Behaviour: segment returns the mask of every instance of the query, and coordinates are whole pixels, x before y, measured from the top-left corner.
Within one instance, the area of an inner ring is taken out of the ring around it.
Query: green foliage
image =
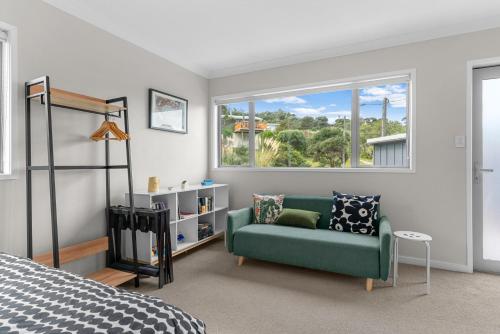
[[[232,136],[233,134],[234,124],[229,124],[231,125],[224,125],[222,128],[222,137],[224,138],[228,138]]]
[[[309,167],[310,165],[301,152],[298,151],[288,144],[280,144],[279,148],[278,153],[273,162],[272,166],[277,167]]]
[[[347,118],[339,118],[337,119],[336,119],[333,125],[333,127],[340,129],[343,131],[345,130],[347,135],[348,133],[350,136],[351,128],[351,120]]]
[[[273,112],[267,111],[259,113],[256,113],[256,117],[261,118],[264,122],[268,123],[272,123],[279,124],[277,130],[278,132],[283,130],[292,129],[300,129],[301,119],[297,118],[295,114],[280,109]]]
[[[329,128],[324,128],[319,131],[312,137],[309,148],[309,151],[315,161],[319,163],[323,166],[336,167],[341,167],[344,158],[344,161],[348,159],[350,148],[350,142],[349,137],[345,136],[342,130],[335,127],[327,127]]]
[[[228,115],[244,116],[248,116],[248,111],[236,109],[237,108],[229,108],[225,105],[221,105],[220,108],[221,115],[227,116]]]
[[[315,119],[312,117],[310,116],[306,116],[302,118],[300,122],[300,129],[304,130],[313,129],[315,124]]]
[[[314,119],[314,128],[319,129],[321,129],[329,126],[328,119],[326,116],[319,116]]]
[[[249,165],[249,150],[248,146],[239,146],[237,147],[224,147],[222,157],[223,157],[222,161],[222,165],[227,166],[244,166]]]
[[[255,154],[256,163],[255,161],[257,167],[274,167],[274,161],[278,153],[281,144],[275,138],[271,137],[262,136],[262,132],[256,139],[256,156]]]
[[[275,138],[275,134],[274,132],[269,130],[266,130],[262,132],[259,135],[259,137],[263,139],[270,138]]]
[[[256,167],[338,167],[350,165],[351,151],[351,120],[347,118],[336,118],[332,125],[326,116],[298,118],[295,114],[280,109],[276,111],[267,111],[255,114],[264,122],[278,124],[274,131],[266,130],[256,135]],[[249,115],[244,110],[230,109],[223,105],[221,111],[224,116],[221,123],[222,157],[222,163],[227,166],[236,165],[244,166],[249,164],[248,146],[237,144],[242,141],[235,141],[234,125],[237,121],[229,115]],[[375,118],[361,118],[359,133],[360,139],[360,159],[362,164],[370,165],[373,158],[373,146],[366,144],[367,139],[382,136],[382,120]],[[405,122],[386,120],[384,127],[384,136],[407,132]]]
[[[268,123],[280,123],[286,119],[296,117],[294,114],[284,111],[281,109],[277,109],[279,110],[273,112],[267,111],[259,113],[256,113],[256,117],[262,118],[262,120]]]
[[[299,129],[300,127],[300,119],[299,119],[294,115],[291,116],[286,118],[278,125],[278,126],[276,130],[279,132],[281,131],[295,129]]]
[[[301,153],[305,153],[307,147],[307,143],[306,138],[303,131],[299,130],[284,130],[279,132],[277,136],[278,141],[281,143],[290,145],[294,149]]]

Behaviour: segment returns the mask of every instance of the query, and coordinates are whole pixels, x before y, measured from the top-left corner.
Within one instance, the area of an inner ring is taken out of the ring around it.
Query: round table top
[[[395,231],[393,236],[404,239],[418,241],[432,241],[432,237],[426,234],[418,232],[410,231]]]

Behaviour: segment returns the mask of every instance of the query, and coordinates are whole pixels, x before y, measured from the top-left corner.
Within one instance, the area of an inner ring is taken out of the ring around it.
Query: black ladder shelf
[[[52,245],[52,258],[50,262],[55,268],[59,268],[61,263],[58,235],[55,176],[55,170],[105,170],[106,178],[106,223],[108,243],[106,255],[106,266],[110,267],[116,263],[113,239],[113,233],[109,213],[111,207],[110,198],[110,170],[119,169],[126,169],[128,174],[129,202],[129,212],[131,225],[133,253],[133,263],[128,269],[135,274],[135,285],[139,286],[139,278],[135,221],[135,214],[130,147],[129,139],[125,140],[127,165],[110,165],[110,159],[109,140],[105,140],[105,165],[86,165],[64,166],[54,164],[52,116],[52,107],[57,107],[101,115],[108,121],[112,117],[123,118],[125,133],[129,134],[129,125],[127,97],[122,97],[106,100],[99,99],[50,87],[49,76],[44,76],[25,83],[25,101],[26,123],[25,135],[26,143],[26,179],[27,201],[27,257],[33,260],[32,205],[32,171],[48,171],[50,199]],[[33,166],[31,162],[31,101],[37,99],[44,105],[45,116],[47,121],[47,144],[48,166]]]

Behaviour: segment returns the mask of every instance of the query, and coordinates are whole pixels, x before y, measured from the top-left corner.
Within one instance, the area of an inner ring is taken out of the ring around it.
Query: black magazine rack
[[[112,233],[114,246],[110,252],[111,260],[110,267],[121,270],[130,270],[134,268],[134,263],[124,258],[121,253],[122,241],[122,230],[129,229],[136,232],[153,232],[156,236],[158,255],[158,266],[147,264],[138,264],[137,270],[138,274],[159,277],[158,286],[160,289],[166,284],[173,281],[173,271],[172,254],[170,230],[170,209],[148,209],[136,208],[134,215],[134,222],[130,222],[130,208],[123,206],[113,206],[108,209],[109,225]]]

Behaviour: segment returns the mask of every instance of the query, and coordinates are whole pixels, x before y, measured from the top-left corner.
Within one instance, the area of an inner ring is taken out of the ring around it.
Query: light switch
[[[466,143],[465,142],[465,136],[455,136],[455,146],[458,148],[464,148]]]

